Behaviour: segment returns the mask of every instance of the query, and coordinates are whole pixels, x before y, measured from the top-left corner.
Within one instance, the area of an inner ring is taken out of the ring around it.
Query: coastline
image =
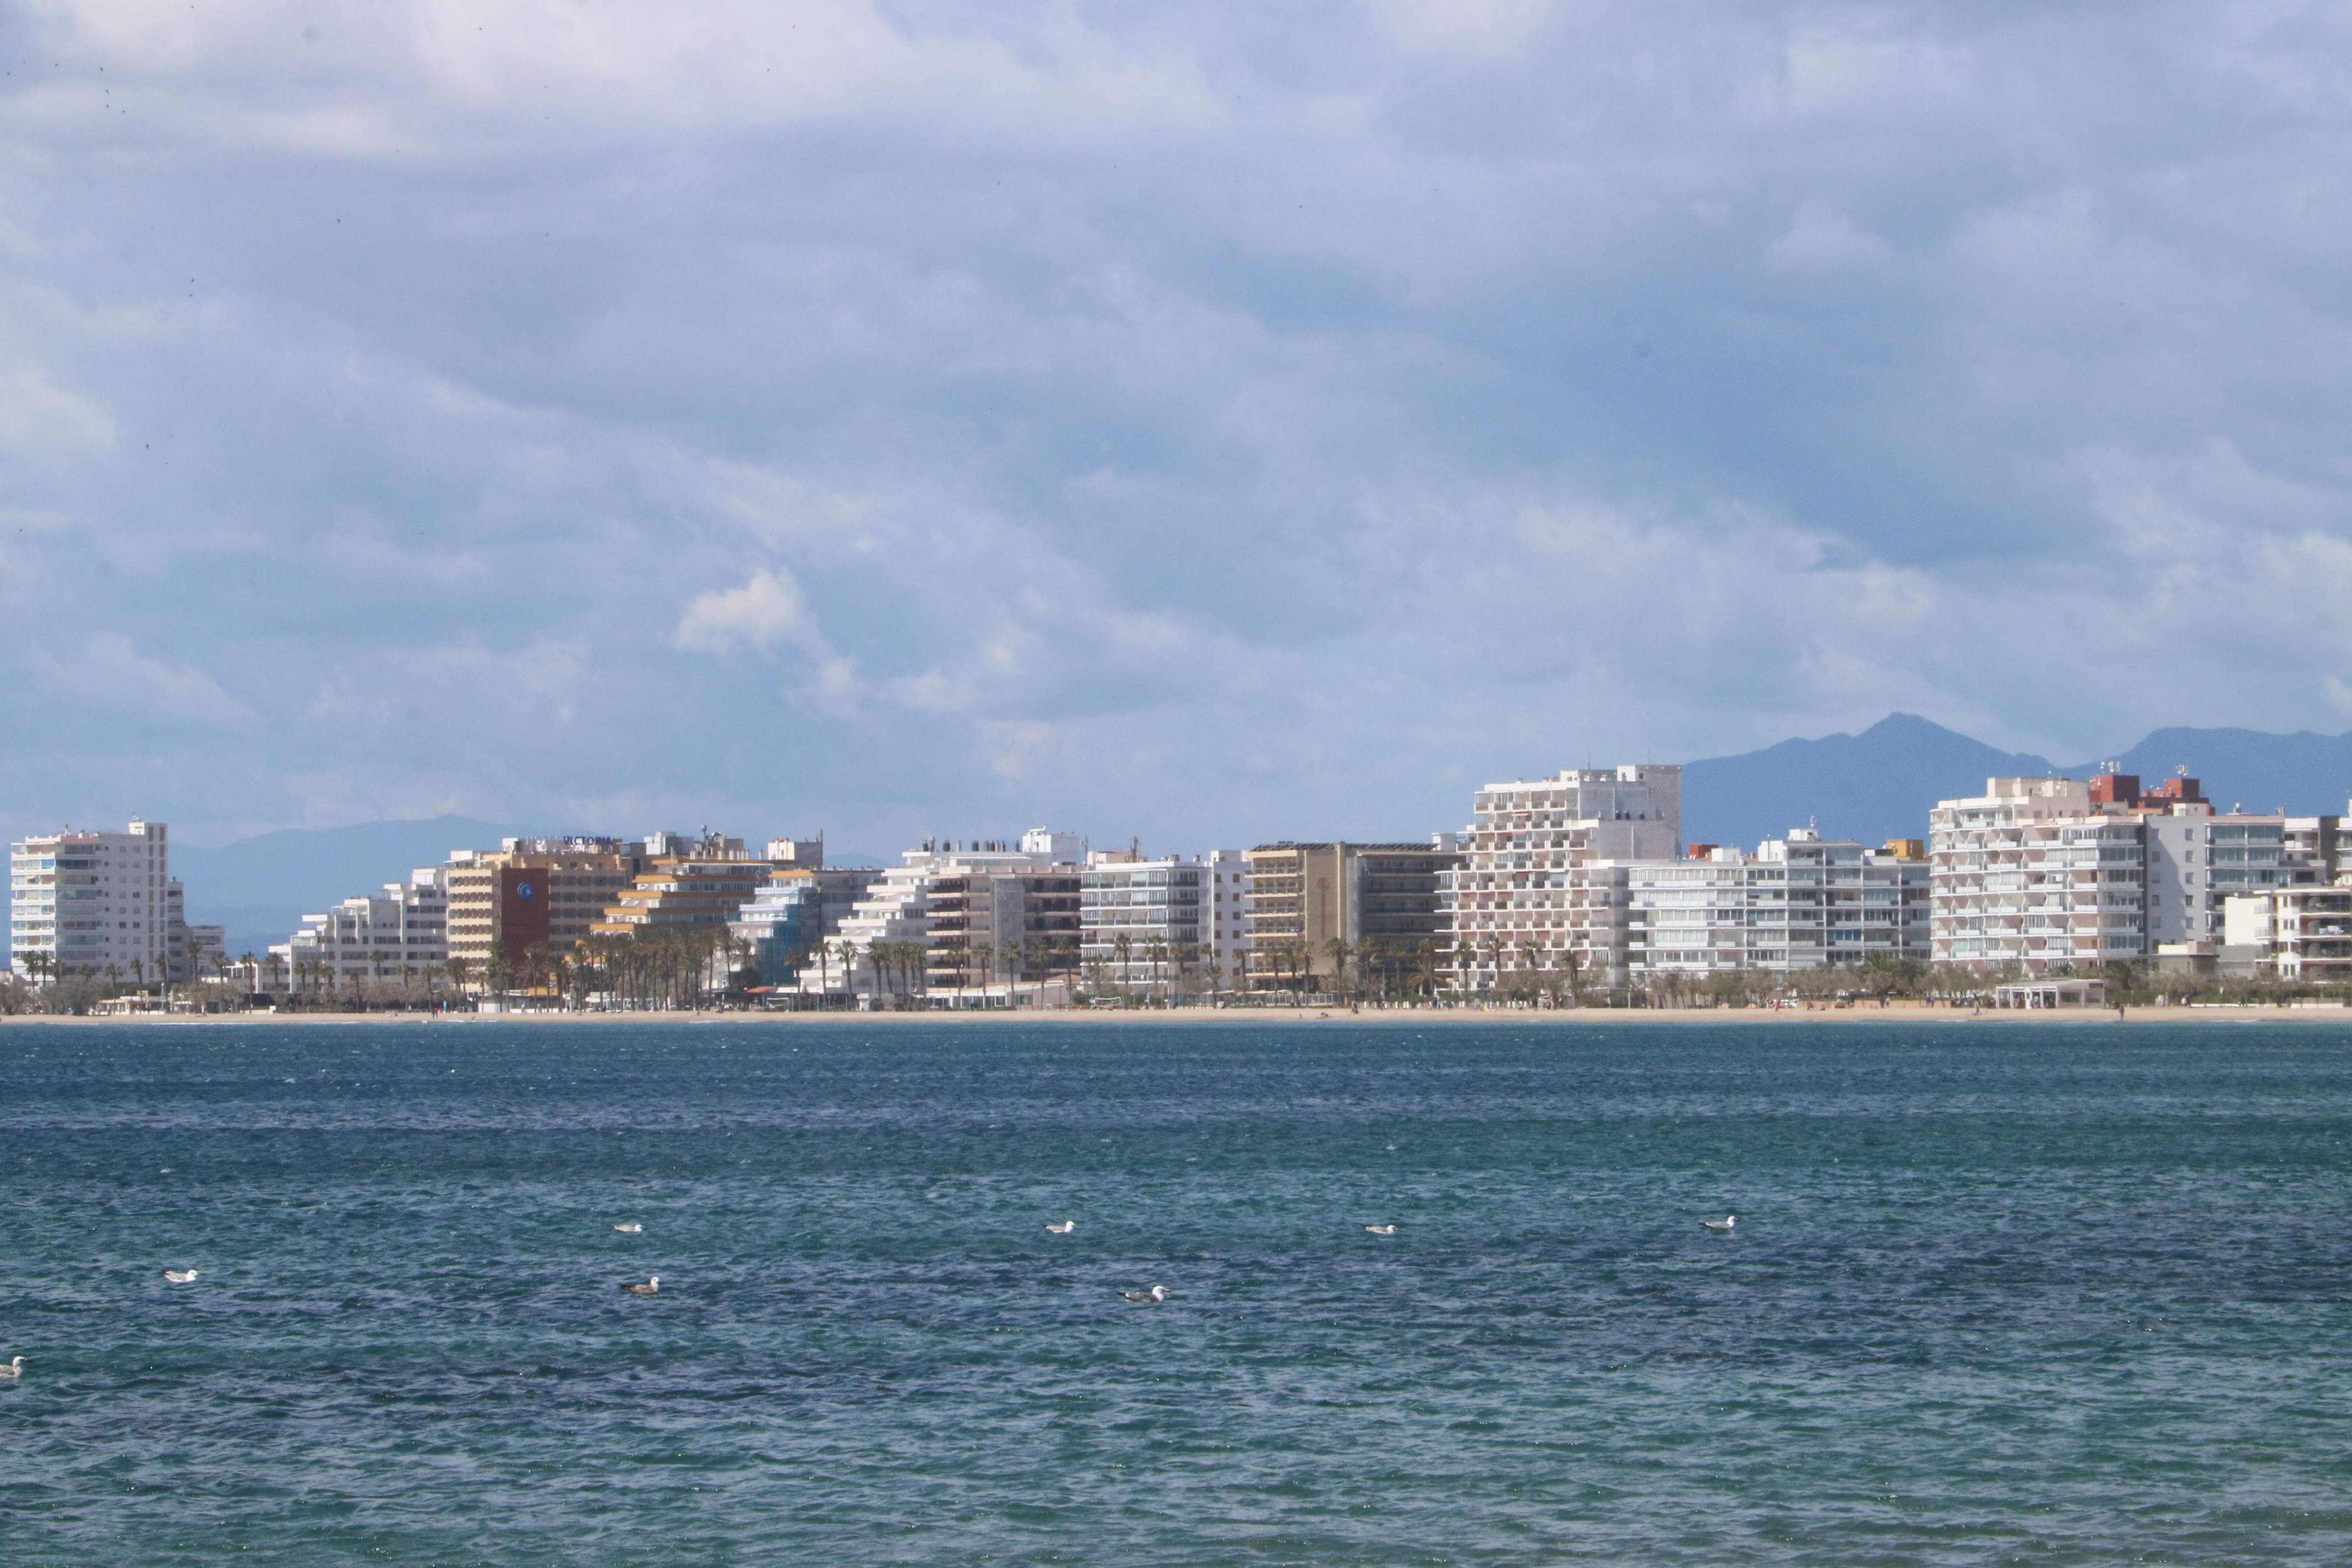
[[[1393,1008],[1354,1011],[1283,1006],[1160,1009],[831,1012],[529,1012],[485,1015],[469,1013],[251,1013],[93,1018],[44,1015],[0,1016],[0,1026],[131,1027],[234,1026],[540,1026],[558,1025],[695,1024],[786,1027],[964,1026],[981,1026],[1105,1025],[1125,1026],[1256,1025],[1573,1027],[1832,1024],[1969,1025],[2180,1025],[2257,1022],[2352,1026],[2352,1009],[2245,1005],[2132,1008],[2083,1007],[1969,1011],[1898,1003],[1883,1008],[1873,1005],[1819,1009],[1711,1008],[1563,1009]]]

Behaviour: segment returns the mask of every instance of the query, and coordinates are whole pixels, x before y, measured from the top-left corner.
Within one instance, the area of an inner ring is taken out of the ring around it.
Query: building
[[[1779,972],[1864,962],[1873,957],[1927,959],[1929,955],[1929,865],[1921,857],[1866,849],[1858,841],[1823,840],[1810,827],[1762,843],[1752,856],[1727,847],[1694,846],[1688,858],[1622,862],[1595,868],[1594,877],[1619,879],[1623,889],[1627,971],[1635,984],[1663,974],[1704,974],[1750,970]]]
[[[11,844],[9,954],[12,968],[41,977],[80,977],[159,983],[186,977],[174,972],[174,953],[184,969],[186,953],[183,889],[170,875],[168,826],[133,818],[122,833],[63,830]]]
[[[442,970],[449,955],[446,939],[448,867],[428,867],[413,870],[407,881],[385,883],[379,893],[344,900],[329,910],[303,916],[303,929],[270,950],[296,994],[353,988],[362,981],[425,977]]]
[[[647,859],[645,843],[599,837],[507,838],[498,852],[456,851],[446,867],[446,954],[477,976],[488,975],[496,961],[518,962],[535,951],[552,956],[568,953],[584,939],[607,906],[632,884]]]
[[[794,986],[803,967],[825,967],[831,961],[829,952],[822,963],[816,961],[819,949],[829,948],[848,913],[883,875],[878,869],[774,867],[758,890],[730,924],[730,935],[748,947],[763,985]],[[770,844],[771,865],[774,860],[779,841]]]
[[[1261,992],[1333,989],[1349,970],[1360,980],[1397,979],[1419,964],[1434,964],[1445,932],[1444,888],[1462,859],[1451,834],[1437,834],[1426,844],[1404,842],[1284,841],[1258,846],[1244,852],[1247,944],[1239,956],[1247,989]]]
[[[1990,778],[1985,795],[1942,801],[1931,814],[1931,946],[1937,963],[2021,964],[2028,974],[2149,956],[2158,950],[2222,942],[2225,901],[2232,896],[2322,882],[2328,868],[2314,858],[2322,842],[2333,847],[2335,819],[2315,818],[2292,842],[2286,816],[2214,812],[2194,779],[2180,775],[2144,791],[2136,776],[2109,772],[2088,780]]]
[[[1040,827],[1025,832],[1016,847],[1003,840],[929,840],[878,876],[839,925],[830,962],[800,972],[803,991],[822,990],[846,999],[948,994],[965,1003],[1008,999],[1019,989],[1069,979],[1080,965],[1082,879],[1087,850],[1080,837]]]
[[[2030,975],[2136,957],[2147,951],[2146,827],[2139,814],[2099,810],[2086,781],[2013,777],[1989,779],[1984,795],[1940,801],[1930,814],[1931,958],[1938,963],[2018,964]]]
[[[2334,884],[2285,887],[2265,892],[2232,894],[2225,901],[2223,940],[2218,952],[2223,971],[2302,983],[2341,983],[2352,981],[2352,885]]]
[[[1444,882],[1443,937],[1454,985],[1467,992],[1493,993],[1511,975],[1573,974],[1578,985],[1619,986],[1628,979],[1624,887],[1613,871],[1596,872],[1605,863],[1673,860],[1681,854],[1681,768],[1671,764],[1628,764],[1611,769],[1568,770],[1549,778],[1488,784],[1474,799],[1475,820],[1459,835],[1460,858]]]
[[[656,860],[636,872],[628,886],[611,895],[604,908],[589,926],[590,934],[601,937],[629,937],[684,927],[726,928],[779,869],[766,861],[718,848]]]
[[[1108,985],[1169,996],[1192,989],[1217,990],[1241,973],[1235,961],[1248,944],[1238,900],[1229,906],[1223,894],[1244,892],[1245,858],[1240,851],[1218,850],[1206,857],[1144,859],[1132,851],[1094,852],[1080,878],[1081,973]]]

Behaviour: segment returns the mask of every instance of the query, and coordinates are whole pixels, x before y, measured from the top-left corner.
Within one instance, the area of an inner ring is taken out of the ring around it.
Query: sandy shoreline
[[[413,1027],[648,1024],[721,1024],[766,1027],[1077,1026],[1270,1025],[1601,1027],[1613,1026],[1875,1024],[2000,1026],[2021,1024],[2173,1024],[2260,1022],[2352,1026],[2352,1009],[2251,1005],[2133,1008],[2120,1018],[2115,1007],[1969,1011],[1898,1004],[1822,1009],[1365,1009],[1361,1011],[1280,1007],[961,1012],[791,1012],[429,1014],[249,1013],[225,1015],[158,1015],[122,1019],[29,1016],[0,1016],[0,1027],[160,1027],[257,1026]]]

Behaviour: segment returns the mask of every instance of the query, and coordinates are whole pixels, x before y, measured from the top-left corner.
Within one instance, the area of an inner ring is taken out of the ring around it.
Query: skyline
[[[1633,5],[1323,6],[1271,16],[872,7],[251,9],[229,17],[116,5],[18,12],[0,93],[14,201],[0,228],[0,449],[16,475],[0,524],[0,700],[6,835],[150,810],[204,845],[273,828],[439,815],[566,825],[758,821],[884,850],[961,821],[1109,823],[1159,843],[1249,841],[1315,815],[1382,832],[1451,826],[1477,784],[1603,757],[1709,757],[1914,710],[2013,751],[2095,757],[2161,723],[2352,728],[2346,489],[2339,98],[2352,26],[2319,6],[2164,6],[2106,18],[2036,7],[1700,7],[1666,30]]]

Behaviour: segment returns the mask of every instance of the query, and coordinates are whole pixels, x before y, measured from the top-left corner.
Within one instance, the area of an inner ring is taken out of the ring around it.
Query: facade
[[[1433,962],[1445,931],[1444,888],[1462,860],[1452,836],[1440,834],[1427,843],[1280,842],[1257,846],[1241,857],[1246,868],[1246,947],[1236,955],[1248,990],[1263,992],[1323,988],[1335,984],[1345,963],[1360,976]]]
[[[58,834],[27,837],[11,845],[9,952],[12,968],[56,975],[160,981],[186,977],[173,973],[175,950],[182,968],[186,964],[183,891],[170,875],[168,826],[133,819],[122,833],[63,830]]]
[[[303,929],[268,952],[279,963],[294,993],[330,992],[365,981],[427,975],[440,969],[449,956],[446,937],[448,867],[432,867],[415,869],[406,882],[386,883],[378,894],[346,899],[329,910],[305,916]]]
[[[1228,923],[1223,893],[1242,891],[1243,884],[1228,885],[1223,879],[1244,875],[1242,852],[1226,850],[1196,858],[1170,858],[1144,860],[1129,852],[1099,852],[1090,857],[1080,879],[1081,971],[1111,985],[1170,994],[1202,984],[1214,990],[1239,972],[1231,963],[1247,943],[1238,918]]]
[[[656,859],[637,872],[628,886],[615,892],[589,927],[590,934],[602,937],[625,937],[688,926],[727,927],[759,893],[775,869],[766,861],[708,851],[687,856]]]
[[[2313,818],[2293,837],[2284,815],[2217,814],[2193,778],[2175,777],[2146,791],[2134,775],[2108,773],[2089,780],[1995,778],[1983,796],[1941,801],[1931,815],[1932,955],[1937,962],[2021,965],[2028,974],[2221,945],[2226,900],[2234,896],[2321,883],[2328,868],[2315,858],[2322,843],[2334,847],[2336,819]]]
[[[1488,784],[1475,796],[1475,818],[1459,837],[1461,858],[1444,882],[1443,933],[1455,985],[1467,991],[1492,992],[1510,974],[1574,973],[1580,985],[1618,986],[1629,976],[1624,881],[1603,863],[1674,860],[1681,852],[1681,768],[1671,764],[1626,764],[1612,769],[1569,770],[1549,778]]]
[[[849,998],[950,994],[965,1000],[1007,996],[1014,989],[1073,976],[1080,963],[1082,879],[1087,850],[1079,836],[1034,827],[1015,846],[1003,841],[930,841],[905,854],[902,864],[881,872],[839,924],[831,963],[801,969],[800,987]]]
[[[465,963],[477,975],[488,974],[495,960],[517,961],[534,950],[559,956],[575,948],[609,904],[632,884],[646,859],[645,844],[607,838],[509,838],[495,852],[457,851],[446,866],[448,958]]]
[[[2352,981],[2352,886],[2337,883],[2283,888],[2266,892],[2231,895],[2225,901],[2223,942],[2219,952],[2224,963],[2252,974],[2297,982],[2338,983]]]
[[[2069,964],[2081,968],[2147,952],[2146,828],[2139,815],[2099,811],[2084,780],[1989,778],[1984,795],[1939,801],[1930,816],[1931,958],[1938,963],[2018,964],[2031,976]]]
[[[748,944],[763,985],[793,986],[803,967],[823,967],[810,963],[817,947],[832,942],[848,912],[883,875],[877,869],[773,867],[772,858],[768,879],[730,921],[730,933],[740,942]]]
[[[1595,878],[1622,879],[1627,972],[1635,983],[1663,973],[1701,974],[1748,970],[1780,972],[1863,962],[1874,956],[1926,960],[1929,955],[1929,867],[1926,859],[1868,850],[1857,841],[1822,840],[1813,829],[1801,829],[1760,845],[1753,856],[1717,847],[1683,859],[1630,861],[1595,868]]]

